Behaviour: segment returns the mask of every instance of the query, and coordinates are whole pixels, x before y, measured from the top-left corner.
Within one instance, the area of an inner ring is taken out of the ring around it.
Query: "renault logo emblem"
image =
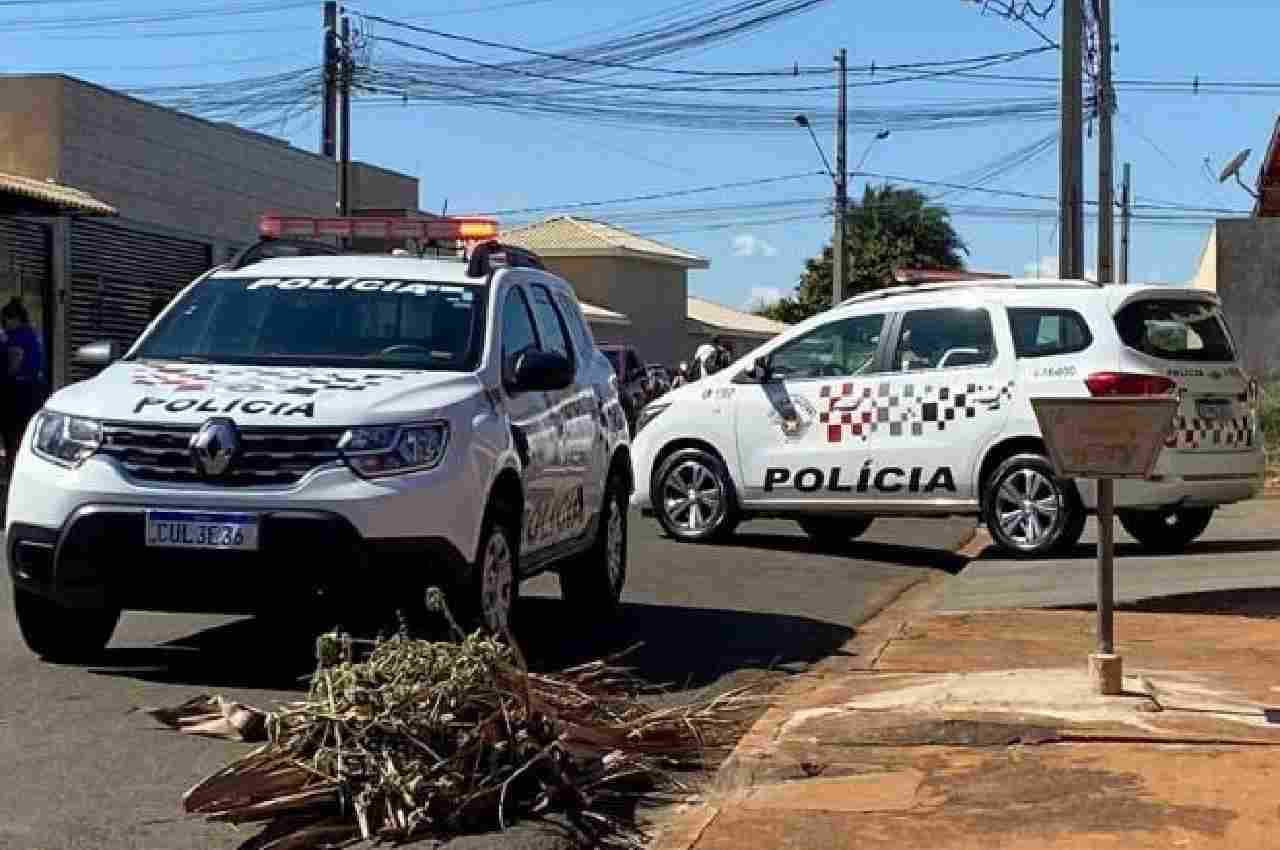
[[[197,470],[210,477],[220,476],[226,472],[239,448],[240,440],[238,429],[233,420],[221,417],[207,420],[192,437],[189,446],[193,462]]]

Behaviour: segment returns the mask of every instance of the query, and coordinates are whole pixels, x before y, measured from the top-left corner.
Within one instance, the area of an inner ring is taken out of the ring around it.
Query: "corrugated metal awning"
[[[43,203],[60,209],[89,215],[114,216],[118,214],[118,209],[81,190],[49,181],[42,181],[27,177],[0,172],[0,195],[13,195]]]
[[[628,326],[632,324],[630,320],[626,315],[584,302],[579,302],[583,313],[588,322],[594,324]]]

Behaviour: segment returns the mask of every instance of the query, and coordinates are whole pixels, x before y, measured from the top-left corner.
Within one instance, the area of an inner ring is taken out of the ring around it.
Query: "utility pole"
[[[322,155],[331,159],[335,158],[336,100],[336,84],[338,73],[337,24],[337,0],[325,0],[323,8],[324,29],[323,50],[323,77],[324,91],[322,114],[320,146]]]
[[[349,18],[343,14],[341,24],[341,49],[338,92],[339,97],[340,145],[340,158],[338,180],[338,214],[345,217],[350,215],[349,175],[350,169],[350,89],[352,70],[352,59]]]
[[[1131,191],[1131,165],[1126,162],[1123,166],[1121,207],[1121,237],[1117,280],[1121,284],[1129,284],[1130,229],[1132,196]]]
[[[847,50],[842,48],[834,58],[838,64],[838,95],[836,136],[835,213],[833,244],[833,258],[832,307],[840,304],[844,298],[848,283],[847,246],[848,179],[847,168]]]
[[[1093,0],[1098,23],[1099,59],[1096,97],[1099,120],[1099,177],[1098,200],[1098,282],[1104,284],[1115,283],[1114,242],[1114,222],[1113,139],[1112,125],[1113,105],[1110,0]]]
[[[1060,186],[1059,191],[1060,218],[1059,223],[1059,276],[1063,278],[1080,278],[1083,272],[1083,161],[1082,45],[1083,25],[1081,0],[1064,0],[1063,7],[1061,94]]]

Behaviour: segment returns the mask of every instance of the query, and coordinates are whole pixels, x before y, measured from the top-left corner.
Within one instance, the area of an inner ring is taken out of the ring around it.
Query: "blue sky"
[[[547,117],[528,119],[473,108],[408,106],[361,108],[357,102],[353,122],[353,156],[420,176],[425,210],[486,211],[621,197],[808,171],[822,166],[804,131],[732,135],[594,125]],[[1205,174],[1206,156],[1215,170],[1241,147],[1255,149],[1244,175],[1252,180],[1269,138],[1279,95],[1192,94],[1190,81],[1262,81],[1280,78],[1274,66],[1274,33],[1280,30],[1280,5],[1269,1],[1114,0],[1115,77],[1187,81],[1179,90],[1159,93],[1119,91],[1116,127],[1117,183],[1120,162],[1132,161],[1138,201],[1152,200],[1198,207],[1248,208],[1252,201],[1235,185],[1219,186]],[[114,87],[225,80],[301,67],[318,61],[320,1],[259,14],[163,23],[105,25],[50,34],[27,32],[17,19],[217,7],[211,0],[45,0],[39,3],[0,0],[0,54],[5,72],[61,70]],[[954,59],[1029,48],[1043,44],[1031,31],[960,0],[906,0],[892,4],[835,0],[775,26],[702,53],[663,60],[666,66],[723,69],[825,64],[837,47],[848,47],[851,65]],[[733,307],[791,291],[807,257],[819,251],[831,226],[816,213],[808,220],[687,231],[688,225],[664,229],[659,218],[634,228],[710,258],[710,270],[691,272],[691,291]],[[672,4],[672,0],[549,0],[490,11],[470,11],[498,0],[365,0],[350,7],[466,35],[552,50],[585,42],[588,32],[624,23]],[[866,171],[952,182],[1055,131],[1052,118],[957,129],[898,129],[871,150]],[[970,247],[971,267],[1022,274],[1057,254],[1054,218],[999,220],[958,213],[954,224]],[[1136,223],[1133,232],[1131,278],[1182,283],[1192,274],[1208,225]],[[896,107],[962,98],[1055,97],[1057,89],[934,80],[852,89],[850,108]],[[825,195],[831,188],[826,177],[709,193],[668,203],[675,205],[764,202]],[[1058,190],[1055,148],[1020,169],[992,180],[989,187],[1053,195]],[[990,70],[1010,74],[1056,77],[1058,54],[1049,52]],[[943,203],[1049,209],[1051,204],[972,193],[951,193]],[[297,123],[285,135],[297,146],[316,149],[317,124]],[[1096,196],[1096,137],[1086,142],[1086,195]],[[856,164],[875,128],[854,131],[849,142],[850,167]],[[457,51],[488,62],[510,57],[455,45]],[[1094,267],[1094,226],[1088,226],[1086,267]],[[1056,10],[1042,28],[1056,39],[1061,28]],[[379,46],[372,61],[406,54]],[[819,135],[829,155],[833,153],[830,132]],[[664,205],[650,201],[634,208],[656,211]],[[171,37],[178,32],[205,32],[202,37]]]

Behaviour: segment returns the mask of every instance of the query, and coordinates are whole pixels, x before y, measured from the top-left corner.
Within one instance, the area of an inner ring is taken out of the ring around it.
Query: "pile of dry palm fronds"
[[[184,809],[219,821],[267,824],[256,845],[264,850],[293,850],[367,838],[392,841],[503,828],[521,817],[563,812],[594,845],[637,846],[642,837],[630,812],[640,797],[682,790],[672,771],[699,765],[706,751],[729,744],[758,698],[739,691],[694,704],[655,708],[643,698],[649,688],[624,669],[599,661],[551,674],[530,673],[508,643],[477,633],[452,643],[417,640],[403,635],[371,643],[363,660],[357,641],[329,634],[318,642],[320,661],[307,698],[268,714],[217,698],[200,697],[177,707],[150,712],[161,721],[186,731],[247,740],[263,733],[268,742],[197,784],[184,795]]]

